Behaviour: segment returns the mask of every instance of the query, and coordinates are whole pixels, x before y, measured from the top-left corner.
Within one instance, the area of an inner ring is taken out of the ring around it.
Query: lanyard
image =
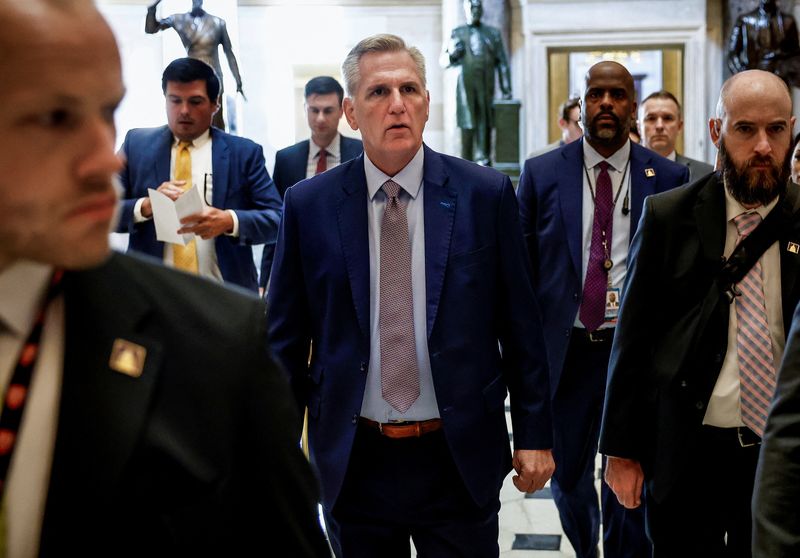
[[[57,269],[52,276],[48,290],[39,307],[33,327],[22,347],[8,387],[3,394],[3,406],[0,415],[0,501],[4,493],[6,479],[22,419],[29,391],[32,376],[40,351],[40,341],[48,307],[50,303],[61,291],[61,284],[64,274],[63,270]]]

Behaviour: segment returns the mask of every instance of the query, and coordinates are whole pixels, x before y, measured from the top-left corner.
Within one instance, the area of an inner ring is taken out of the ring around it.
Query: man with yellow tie
[[[190,58],[181,58],[169,64],[162,75],[162,89],[165,96],[168,125],[156,128],[130,130],[121,149],[127,164],[119,175],[125,190],[119,232],[130,232],[129,250],[147,253],[163,260],[165,264],[223,282],[233,283],[257,292],[257,274],[252,255],[252,244],[274,243],[281,214],[280,197],[266,169],[262,148],[250,140],[230,135],[210,125],[218,107],[220,82],[213,69],[202,61]],[[205,206],[202,212],[183,218],[179,234],[193,233],[196,237],[185,246],[157,241],[148,188],[156,189],[174,200],[194,186],[199,189]]]

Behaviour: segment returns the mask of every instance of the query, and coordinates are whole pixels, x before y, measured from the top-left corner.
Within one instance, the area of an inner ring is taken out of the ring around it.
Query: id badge
[[[620,302],[620,288],[607,288],[606,294],[605,315],[604,319],[606,323],[616,323],[618,315]]]

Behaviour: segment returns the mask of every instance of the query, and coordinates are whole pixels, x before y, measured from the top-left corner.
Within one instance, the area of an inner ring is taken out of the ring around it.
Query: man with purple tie
[[[637,111],[633,80],[625,66],[607,61],[594,65],[587,73],[581,113],[584,138],[525,162],[518,191],[521,220],[533,270],[535,289],[542,309],[549,366],[554,426],[554,455],[558,466],[551,485],[563,528],[579,558],[596,558],[600,519],[594,472],[609,354],[626,270],[629,244],[636,228],[645,196],[681,185],[688,180],[688,170],[628,140],[630,123]],[[625,512],[603,485],[604,557],[650,557],[641,512]]]

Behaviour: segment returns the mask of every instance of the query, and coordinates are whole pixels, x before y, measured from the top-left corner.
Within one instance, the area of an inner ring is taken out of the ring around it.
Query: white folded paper
[[[178,234],[177,232],[181,227],[180,219],[190,215],[202,212],[204,205],[201,193],[196,187],[192,187],[181,195],[176,201],[171,200],[168,196],[154,189],[147,189],[151,203],[157,238],[160,241],[181,245],[185,245],[195,237],[194,233]]]

